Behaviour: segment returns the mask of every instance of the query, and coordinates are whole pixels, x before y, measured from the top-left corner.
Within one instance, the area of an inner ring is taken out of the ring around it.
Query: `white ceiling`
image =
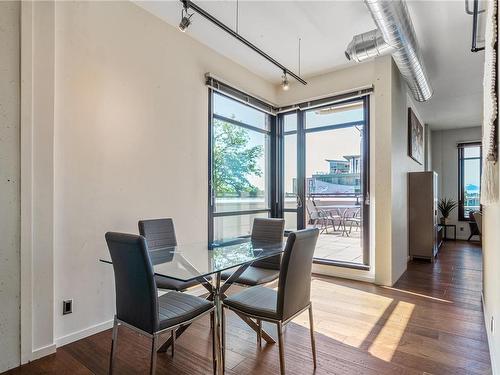
[[[375,26],[362,0],[342,1],[249,1],[239,0],[239,33],[293,71],[299,72],[298,39],[301,38],[301,76],[306,78],[345,67],[354,63],[346,61],[344,49],[355,34],[373,29]],[[414,1],[407,2],[422,51],[424,62],[435,94],[430,101],[417,105],[422,119],[434,129],[443,129],[476,126],[481,125],[482,113],[482,81],[484,52],[470,53],[472,17],[465,13],[463,0],[451,1]],[[188,33],[194,38],[271,82],[279,83],[281,74],[277,68],[200,16],[194,15]],[[170,24],[178,26],[182,5],[179,0],[166,1],[138,1],[137,4]],[[229,26],[236,27],[236,0],[222,1],[197,1],[201,7]]]

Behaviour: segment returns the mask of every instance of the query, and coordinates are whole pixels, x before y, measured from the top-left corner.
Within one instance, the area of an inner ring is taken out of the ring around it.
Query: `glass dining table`
[[[223,374],[224,370],[222,341],[221,332],[222,302],[226,295],[226,291],[253,262],[280,254],[284,249],[284,243],[262,243],[254,242],[249,239],[241,239],[235,243],[214,247],[209,246],[205,243],[188,244],[171,247],[157,248],[149,252],[155,275],[162,276],[185,282],[196,280],[208,291],[207,299],[214,302],[216,309],[216,318],[215,337],[217,374]],[[249,318],[240,316],[255,332],[261,331],[263,339],[270,343],[275,343],[274,339],[255,322]],[[164,352],[172,344],[170,336],[158,350]],[[176,338],[182,335],[189,325],[185,325],[176,330]],[[221,279],[221,273],[228,270],[232,271],[230,277],[223,281]],[[102,263],[113,264],[109,255],[100,259]]]

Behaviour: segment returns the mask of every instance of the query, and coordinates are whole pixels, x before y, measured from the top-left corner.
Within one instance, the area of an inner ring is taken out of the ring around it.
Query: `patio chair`
[[[328,233],[328,225],[331,223],[333,229],[335,232],[335,218],[327,211],[322,210],[318,208],[315,204],[313,200],[308,199],[306,202],[306,207],[308,215],[313,224],[315,229],[320,224],[320,233],[324,232]]]
[[[351,234],[353,226],[355,225],[358,231],[361,226],[361,210],[360,208],[356,208],[352,213],[346,212],[344,219],[344,225],[350,224],[349,225],[349,231],[345,228],[344,233],[348,236]]]

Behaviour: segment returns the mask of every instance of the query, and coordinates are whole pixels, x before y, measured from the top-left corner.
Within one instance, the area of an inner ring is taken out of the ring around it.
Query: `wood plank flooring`
[[[318,364],[317,371],[313,370],[310,347],[307,314],[301,315],[288,325],[285,334],[285,343],[287,374],[440,374],[491,374],[489,354],[481,304],[481,282],[482,278],[481,249],[477,244],[462,242],[446,242],[435,264],[421,261],[410,262],[407,271],[393,288],[339,279],[314,277],[312,285],[312,295],[315,317]],[[106,331],[57,349],[57,353],[11,371],[7,374],[107,374],[111,332]],[[228,319],[227,375],[279,374],[277,345],[263,345],[262,350],[257,349],[255,334],[232,313]],[[158,356],[157,374],[210,374],[212,370],[208,318],[193,325],[177,342],[175,358],[165,353]],[[116,374],[131,374],[148,373],[148,353],[150,342],[125,328],[120,328]],[[273,336],[276,330],[268,326]]]

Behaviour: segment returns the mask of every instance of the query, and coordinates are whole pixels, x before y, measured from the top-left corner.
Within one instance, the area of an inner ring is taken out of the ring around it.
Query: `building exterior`
[[[329,164],[329,172],[326,173],[322,172],[315,173],[307,180],[308,194],[313,195],[358,195],[361,191],[361,160],[360,155],[345,155],[343,160],[326,160]]]

